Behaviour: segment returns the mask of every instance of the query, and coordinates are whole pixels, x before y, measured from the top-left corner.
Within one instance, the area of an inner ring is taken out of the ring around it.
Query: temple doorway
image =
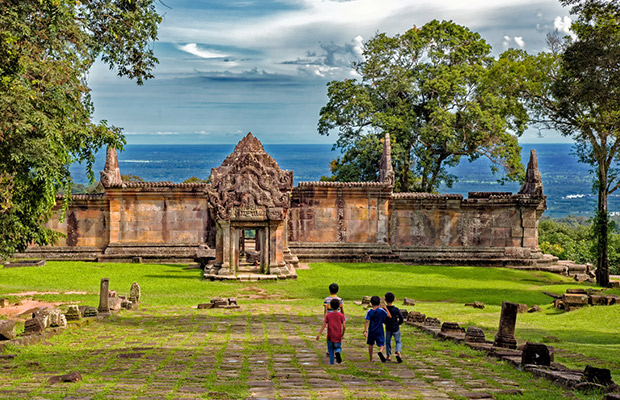
[[[268,244],[265,241],[267,227],[255,227],[257,226],[245,227],[241,226],[235,228],[238,232],[239,236],[238,255],[238,262],[235,269],[239,272],[244,273],[264,273],[266,269],[266,252]]]

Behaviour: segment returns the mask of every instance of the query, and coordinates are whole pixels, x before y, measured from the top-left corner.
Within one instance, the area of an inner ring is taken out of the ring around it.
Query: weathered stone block
[[[532,364],[536,365],[549,366],[551,362],[551,357],[549,349],[546,345],[541,343],[537,343],[527,342],[522,350],[522,355],[521,364],[524,365]]]
[[[588,296],[585,294],[568,294],[568,293],[563,295],[563,301],[565,305],[570,307],[573,306],[583,306],[588,305]]]
[[[403,305],[414,306],[415,306],[415,300],[410,298],[405,297],[403,300]],[[370,303],[370,300],[369,301]]]
[[[110,297],[108,302],[109,310],[112,311],[118,311],[122,308],[122,304],[123,300],[121,298],[117,297]]]
[[[465,328],[461,328],[458,323],[450,322],[444,322],[441,326],[441,332],[444,333],[463,333]]]
[[[479,309],[483,309],[485,308],[485,304],[481,302],[476,301],[472,303],[466,303],[465,306],[470,307],[476,308]]]
[[[67,305],[67,310],[64,315],[67,321],[76,321],[81,319],[81,316],[78,305]]]
[[[29,319],[25,321],[25,330],[24,332],[26,335],[33,334],[43,333],[46,327],[44,318],[37,317],[35,318]]]
[[[76,371],[70,373],[49,378],[48,383],[49,384],[51,385],[59,383],[70,383],[77,382],[82,380],[82,377],[80,373]]]
[[[485,343],[486,341],[485,335],[483,330],[479,327],[469,326],[467,329],[465,337],[465,342],[472,343]]]
[[[16,336],[16,326],[15,321],[11,320],[0,320],[0,341],[3,340],[11,340],[15,338]]]
[[[599,368],[593,367],[588,365],[585,368],[582,381],[589,382],[597,383],[603,385],[609,385],[613,383],[611,376],[611,372],[609,369]]]

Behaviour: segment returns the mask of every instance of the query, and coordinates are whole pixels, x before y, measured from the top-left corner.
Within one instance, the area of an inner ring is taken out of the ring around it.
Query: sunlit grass
[[[552,299],[542,291],[563,293],[569,288],[586,288],[594,285],[577,283],[566,277],[540,272],[529,272],[498,268],[417,266],[399,264],[347,263],[311,263],[311,269],[298,271],[298,280],[250,283],[212,282],[203,280],[199,270],[176,264],[103,264],[80,262],[49,262],[45,267],[0,269],[0,298],[9,293],[29,291],[56,291],[62,294],[35,295],[37,299],[48,301],[77,302],[97,306],[100,278],[109,277],[111,289],[127,296],[132,282],[138,282],[142,290],[141,306],[153,310],[176,307],[181,310],[196,306],[214,296],[238,296],[241,303],[250,302],[267,306],[274,304],[300,307],[314,304],[321,311],[321,301],[328,293],[327,286],[336,281],[340,286],[339,294],[345,301],[345,312],[360,315],[365,311],[352,303],[368,295],[382,295],[387,291],[393,291],[398,299],[409,297],[416,300],[416,306],[402,307],[411,311],[415,310],[445,321],[457,322],[464,326],[474,325],[484,329],[488,339],[492,339],[497,329],[502,300],[540,306],[543,312],[518,315],[516,335],[519,341],[548,341],[549,336],[555,339],[550,344],[558,348],[600,360],[599,366],[611,368],[616,379],[620,380],[620,305],[603,307],[588,307],[568,313],[557,310],[551,306]],[[572,367],[583,368],[587,360],[577,358],[560,359]],[[472,301],[481,301],[487,306],[484,310],[463,306]],[[249,298],[249,294],[259,292],[269,298]],[[65,294],[71,291],[87,292],[87,294]],[[607,293],[620,294],[620,290],[611,290]],[[148,321],[144,321],[144,327],[148,329]]]

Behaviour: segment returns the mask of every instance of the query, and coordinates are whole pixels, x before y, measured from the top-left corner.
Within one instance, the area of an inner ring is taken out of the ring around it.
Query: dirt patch
[[[22,319],[26,319],[30,317],[28,310],[33,312],[38,309],[49,308],[54,308],[64,303],[60,302],[45,302],[34,300],[26,299],[19,302],[0,309],[0,315],[8,317],[14,319],[19,319],[21,314],[24,314]]]
[[[269,295],[265,290],[259,287],[253,286],[248,286],[241,289],[242,292],[248,292],[248,294],[243,293],[237,296],[239,298],[250,299],[255,300],[272,299],[279,297],[274,295]]]

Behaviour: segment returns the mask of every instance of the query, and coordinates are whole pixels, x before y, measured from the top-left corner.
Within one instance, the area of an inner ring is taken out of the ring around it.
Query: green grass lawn
[[[444,321],[457,322],[464,326],[475,325],[484,329],[488,339],[492,339],[497,329],[502,300],[541,306],[543,312],[518,315],[516,336],[519,341],[545,341],[559,349],[566,350],[556,355],[556,360],[579,369],[588,364],[612,369],[616,381],[620,381],[620,305],[603,307],[588,307],[568,313],[556,310],[550,304],[552,299],[541,292],[546,291],[562,293],[569,288],[586,288],[595,286],[575,283],[572,279],[548,273],[519,271],[497,268],[416,266],[398,264],[344,263],[314,263],[309,270],[298,270],[298,281],[247,283],[211,282],[202,280],[200,271],[173,264],[103,264],[79,262],[49,262],[45,267],[0,269],[0,297],[23,291],[85,291],[89,294],[54,294],[36,295],[35,298],[50,301],[75,302],[97,306],[100,278],[110,277],[110,289],[127,296],[132,282],[137,281],[141,285],[143,306],[153,308],[173,306],[194,306],[214,296],[239,296],[242,302],[262,302],[268,304],[280,298],[292,304],[306,305],[315,302],[319,311],[322,298],[328,295],[327,286],[335,281],[341,286],[340,294],[345,300],[345,313],[363,314],[363,308],[351,304],[366,295],[382,295],[387,291],[393,291],[398,299],[409,297],[417,301],[415,306],[403,307],[410,311],[415,310]],[[247,299],[247,287],[260,289],[265,299]],[[465,307],[466,302],[480,301],[486,303],[486,309],[482,310]],[[610,293],[620,294],[620,290],[609,290]]]

